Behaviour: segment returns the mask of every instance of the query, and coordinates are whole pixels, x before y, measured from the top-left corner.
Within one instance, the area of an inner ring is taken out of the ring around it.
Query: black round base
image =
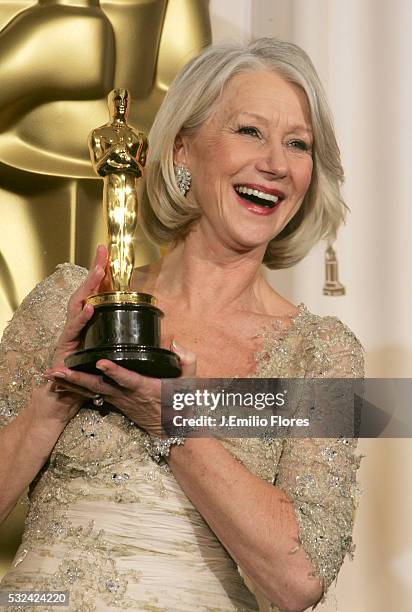
[[[134,346],[116,345],[118,346],[103,348],[105,347],[92,348],[74,353],[65,359],[65,365],[70,368],[79,371],[96,374],[103,373],[95,367],[96,362],[102,359],[107,359],[114,362],[118,365],[146,376],[161,378],[174,378],[180,376],[181,370],[179,357],[171,351],[165,349],[147,346]]]

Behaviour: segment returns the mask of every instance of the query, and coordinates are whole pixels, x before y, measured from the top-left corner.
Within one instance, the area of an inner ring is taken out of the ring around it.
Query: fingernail
[[[50,389],[53,392],[58,393],[63,392],[67,392],[67,389],[65,387],[59,386],[56,385],[56,386]]]
[[[96,364],[96,368],[104,372],[108,370],[107,366],[105,365]]]
[[[67,378],[67,374],[63,372],[55,372],[51,375],[57,378],[65,378],[63,379]]]
[[[195,356],[193,352],[185,347],[184,347],[178,343],[173,338],[172,343],[174,349],[180,356],[184,358],[189,359]]]

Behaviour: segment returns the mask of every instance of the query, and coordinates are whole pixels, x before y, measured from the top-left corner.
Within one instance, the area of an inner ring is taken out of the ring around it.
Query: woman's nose
[[[258,170],[272,175],[276,178],[283,178],[287,176],[289,169],[287,156],[282,144],[272,144],[266,148],[258,162],[257,167]]]

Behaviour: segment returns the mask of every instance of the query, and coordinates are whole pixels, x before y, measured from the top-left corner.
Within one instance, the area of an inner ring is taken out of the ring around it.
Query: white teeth
[[[238,193],[242,194],[243,193],[249,195],[254,195],[254,196],[264,200],[269,201],[276,203],[279,199],[278,197],[255,189],[251,189],[243,186],[236,186],[235,189]]]

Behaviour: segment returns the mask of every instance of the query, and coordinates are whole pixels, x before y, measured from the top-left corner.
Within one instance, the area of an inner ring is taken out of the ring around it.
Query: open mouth
[[[284,198],[255,189],[240,185],[235,185],[234,188],[237,193],[241,198],[254,204],[267,208],[274,208],[278,202],[279,202]]]

